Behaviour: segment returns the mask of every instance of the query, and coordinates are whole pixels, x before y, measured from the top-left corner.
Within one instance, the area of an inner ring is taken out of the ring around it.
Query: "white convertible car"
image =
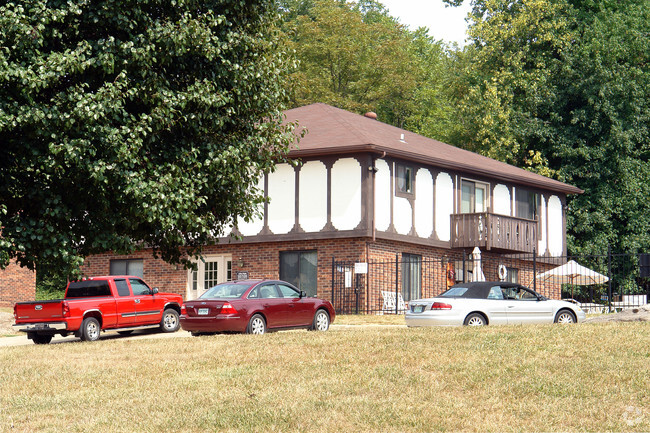
[[[477,326],[503,324],[577,323],[585,319],[585,313],[576,305],[565,301],[551,300],[519,284],[503,282],[472,282],[456,284],[445,292],[433,298],[413,300],[409,302],[409,308],[405,316],[406,325],[410,327],[421,326],[447,326],[464,325]]]

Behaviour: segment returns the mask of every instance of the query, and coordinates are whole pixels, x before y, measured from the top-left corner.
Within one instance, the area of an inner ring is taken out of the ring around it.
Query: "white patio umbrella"
[[[472,277],[472,281],[485,281],[485,277],[482,271],[481,262],[481,252],[479,248],[475,247],[472,253],[473,262]]]
[[[542,282],[546,282],[558,284],[587,285],[593,285],[605,283],[609,280],[607,277],[595,271],[585,267],[572,260],[563,265],[537,275],[537,279]]]

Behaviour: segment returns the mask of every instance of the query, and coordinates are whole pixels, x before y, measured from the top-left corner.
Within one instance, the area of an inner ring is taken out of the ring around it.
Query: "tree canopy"
[[[285,23],[283,27],[290,47],[295,51],[299,66],[292,76],[292,106],[300,106],[316,102],[323,102],[358,113],[376,111],[381,121],[441,139],[447,139],[455,130],[452,120],[454,116],[449,93],[452,67],[455,59],[446,45],[429,37],[424,28],[411,31],[398,23],[379,2],[368,0],[348,3],[336,0],[284,0],[283,5]]]
[[[87,254],[109,250],[124,254],[146,245],[168,262],[182,262],[221,233],[239,217],[250,218],[262,197],[254,186],[262,173],[270,171],[294,139],[289,126],[281,126],[289,58],[281,49],[274,25],[278,7],[271,1],[152,0],[71,2],[38,0],[10,2],[0,6],[0,166],[0,266],[15,258],[23,266],[51,266],[72,273]]]
[[[650,46],[648,27],[650,20],[650,4],[644,0],[629,0],[614,2],[603,0],[537,0],[533,1],[473,0],[472,24],[469,31],[472,42],[466,51],[468,62],[463,78],[467,91],[459,100],[464,136],[462,140],[471,150],[566,181],[585,190],[585,194],[569,197],[567,219],[570,253],[603,253],[610,244],[616,251],[631,251],[650,248],[650,203],[647,199],[650,187],[650,167],[648,163],[650,136],[650,69],[648,65]]]

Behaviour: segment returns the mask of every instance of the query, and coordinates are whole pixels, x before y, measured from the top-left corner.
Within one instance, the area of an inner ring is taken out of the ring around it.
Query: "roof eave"
[[[501,171],[479,169],[474,166],[455,161],[451,162],[447,160],[430,156],[426,156],[419,154],[372,144],[355,144],[357,145],[341,146],[330,149],[325,148],[311,149],[295,149],[289,152],[288,156],[292,158],[326,156],[346,154],[367,153],[373,153],[382,156],[389,156],[396,157],[414,162],[423,163],[442,168],[453,170],[499,179],[510,182],[568,194],[581,194],[585,192],[577,187],[549,178],[545,178],[538,180],[524,178]]]

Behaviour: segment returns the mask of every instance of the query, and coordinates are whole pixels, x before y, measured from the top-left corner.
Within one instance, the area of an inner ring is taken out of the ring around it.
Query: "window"
[[[522,188],[516,188],[517,217],[533,220],[537,219],[539,202],[540,198],[539,194],[533,192]]]
[[[129,280],[133,293],[134,296],[143,295],[149,295],[150,293],[150,288],[142,281],[138,279],[131,279]]]
[[[118,293],[119,296],[130,296],[130,290],[126,280],[122,279],[117,279],[116,278],[115,283]]]
[[[453,287],[438,296],[443,297],[462,297],[468,290],[468,288],[462,287]]]
[[[422,257],[418,255],[404,253],[402,256],[402,295],[405,301],[408,301],[420,298],[421,290],[421,271]]]
[[[308,296],[316,296],[317,292],[317,251],[288,251],[280,253],[280,279],[288,282],[306,292]]]
[[[401,164],[396,164],[396,192],[398,193],[411,195],[414,193],[413,170],[411,167]]]
[[[286,285],[282,284],[278,284],[277,286],[283,298],[299,298],[300,294],[294,289]]]
[[[240,284],[229,284],[220,284],[211,288],[202,295],[200,299],[225,299],[223,298],[233,299],[240,298],[249,286]],[[251,297],[249,294],[249,298]]]
[[[518,270],[519,269],[515,268],[506,267],[507,274],[506,277],[505,281],[513,283],[518,283]]]
[[[118,260],[110,260],[110,275],[131,275],[143,278],[143,259],[129,259],[127,260],[122,259]]]
[[[66,298],[106,297],[107,296],[111,296],[111,293],[108,281],[102,280],[97,281],[89,280],[84,281],[71,282],[66,293]]]
[[[482,213],[487,211],[487,198],[488,186],[487,184],[466,180],[461,180],[461,213]]]
[[[218,282],[218,274],[219,268],[218,270],[219,261],[206,261],[204,267],[204,276],[203,280],[205,288],[209,288],[215,286]]]
[[[500,286],[493,286],[492,288],[491,286],[487,299],[491,299],[502,300],[504,299],[503,294],[503,293]]]
[[[277,298],[279,297],[276,289],[275,285],[265,285],[259,288],[260,299],[270,299]]]

